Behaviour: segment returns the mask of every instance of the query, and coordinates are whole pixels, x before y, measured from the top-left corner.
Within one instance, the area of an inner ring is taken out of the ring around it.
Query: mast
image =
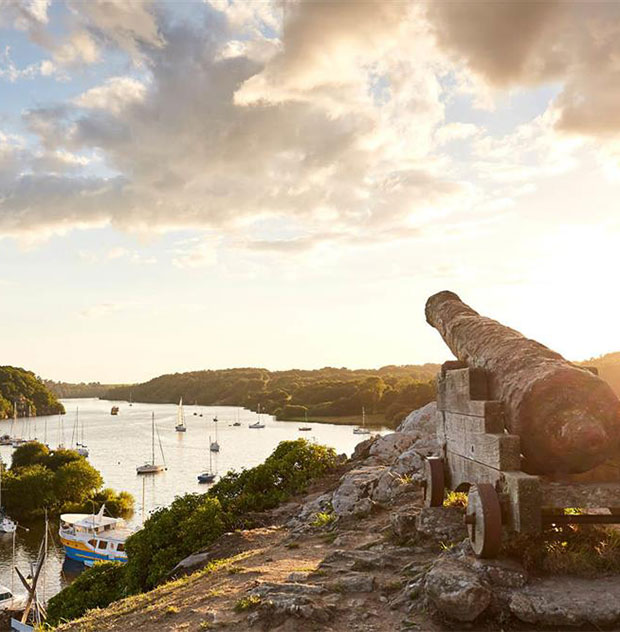
[[[153,466],[155,464],[154,453],[154,448],[155,444],[154,440],[155,436],[154,413],[154,412],[152,412],[152,460],[151,462]]]
[[[209,473],[211,474],[213,473],[212,462],[212,452],[210,448],[209,451]],[[209,447],[211,444],[211,436],[209,436]]]

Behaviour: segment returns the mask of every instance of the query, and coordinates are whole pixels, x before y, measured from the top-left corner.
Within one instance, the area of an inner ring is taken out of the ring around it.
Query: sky
[[[23,366],[46,378],[69,381],[134,382],[171,372],[249,366],[270,368],[375,367],[449,360],[448,348],[424,319],[424,303],[432,293],[449,288],[472,306],[577,361],[620,349],[618,271],[620,235],[620,2],[527,2],[243,1],[219,0],[183,2],[0,0],[0,364]]]

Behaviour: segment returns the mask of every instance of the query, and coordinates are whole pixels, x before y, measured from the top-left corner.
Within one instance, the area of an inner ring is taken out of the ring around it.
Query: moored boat
[[[353,434],[362,435],[370,434],[370,429],[366,428],[365,419],[365,410],[366,409],[362,408],[362,425],[354,428],[353,430]]]
[[[186,432],[187,429],[185,423],[184,413],[183,406],[183,401],[181,397],[180,399],[177,412],[177,424],[174,429],[178,432]]]
[[[117,406],[113,406],[111,409],[111,415],[113,415],[115,416],[119,414],[119,407]]]
[[[209,436],[210,451],[209,454],[209,471],[200,473],[197,477],[199,483],[203,484],[208,483],[212,483],[215,479],[217,475],[213,472],[212,461],[212,451],[213,453],[212,446],[211,437]]]
[[[81,562],[88,566],[96,562],[105,560],[110,561],[126,562],[125,541],[132,532],[125,524],[122,519],[109,517],[104,515],[105,504],[97,514],[62,514],[60,518],[59,536],[67,558]]]
[[[155,430],[154,413],[152,413],[152,443],[151,441],[152,448],[151,461],[136,467],[136,474],[150,474],[162,472],[167,469],[165,465],[155,463]],[[163,450],[160,440],[159,444],[161,453],[163,459]]]

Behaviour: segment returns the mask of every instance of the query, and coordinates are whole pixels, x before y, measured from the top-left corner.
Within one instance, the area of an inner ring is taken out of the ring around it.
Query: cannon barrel
[[[588,471],[617,453],[620,442],[620,402],[607,383],[592,373],[570,363],[559,354],[490,318],[481,316],[452,292],[442,291],[430,297],[426,304],[425,313],[427,322],[437,329],[454,355],[469,366],[483,369],[487,372],[490,398],[503,401],[506,430],[520,437],[524,469],[530,473],[561,475]]]

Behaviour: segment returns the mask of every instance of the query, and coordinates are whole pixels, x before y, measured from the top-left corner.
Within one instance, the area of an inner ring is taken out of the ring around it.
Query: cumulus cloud
[[[563,88],[555,104],[558,111],[556,127],[563,131],[593,136],[620,135],[620,4],[616,2],[580,2],[572,0],[549,0],[545,2],[513,2],[433,2],[427,4],[427,14],[440,47],[466,68],[492,86],[502,88],[513,86],[536,85],[552,81],[560,82]]]
[[[395,52],[404,42],[401,8],[384,8],[381,3],[366,7],[352,36],[346,36],[347,24],[357,24],[355,7],[349,4],[333,9],[333,3],[304,3],[286,20],[281,49],[267,64],[247,55],[221,56],[232,35],[228,13],[207,12],[196,26],[162,19],[157,28],[131,30],[132,40],[142,56],[148,57],[148,86],[130,77],[113,77],[64,104],[33,109],[25,115],[26,122],[48,153],[62,151],[81,156],[95,148],[103,154],[108,168],[122,175],[113,181],[74,178],[45,182],[40,194],[35,192],[28,178],[17,181],[3,201],[0,231],[31,230],[40,222],[47,232],[57,221],[61,231],[71,224],[108,223],[127,229],[214,228],[242,231],[265,217],[284,218],[296,225],[296,230],[324,236],[350,230],[377,234],[459,194],[461,184],[445,178],[428,158],[433,126],[443,118],[439,83],[426,64],[420,69],[409,59],[410,46],[385,62],[386,40]],[[287,89],[309,91],[303,99],[275,91],[263,97],[247,98],[248,85],[257,77],[272,77],[285,72]],[[322,19],[333,24],[324,37],[329,51],[338,57],[339,77],[335,80],[316,40]],[[209,261],[210,254],[205,251],[176,257],[180,265]],[[61,188],[69,198],[65,206],[59,193]],[[408,25],[416,25],[413,16],[405,13]],[[90,24],[94,19],[90,8],[86,13]],[[79,200],[86,201],[81,211],[77,210]]]
[[[140,2],[65,2],[68,29],[63,39],[46,27],[48,13],[39,5],[12,2],[3,19],[37,36],[58,67],[98,62],[108,50],[125,56],[125,68],[64,103],[43,103],[24,114],[24,122],[40,143],[34,150],[0,138],[0,235],[64,232],[74,227],[112,225],[125,230],[154,231],[194,228],[234,235],[234,243],[257,252],[309,251],[323,243],[351,245],[419,235],[422,228],[472,206],[474,199],[483,213],[507,209],[518,190],[542,174],[556,174],[572,167],[579,142],[560,138],[559,130],[602,136],[619,130],[620,81],[615,80],[620,49],[618,5],[587,5],[568,2],[524,3],[458,3],[322,2],[252,3],[217,0],[193,7],[192,21],[176,17],[163,5]],[[467,122],[446,121],[445,86],[463,72],[497,89],[560,81],[560,95],[545,114],[500,137]],[[492,186],[485,200],[473,193],[447,153],[455,140],[468,142],[473,155],[470,175]],[[172,254],[176,266],[213,265],[216,249],[209,240]],[[267,220],[287,225],[288,234],[264,235],[260,227]],[[95,152],[111,177],[86,171]]]
[[[92,109],[98,109],[110,112],[113,114],[119,114],[124,108],[132,103],[142,101],[146,92],[146,86],[142,83],[130,77],[110,77],[103,85],[92,88],[74,99],[74,103],[79,106]]]

